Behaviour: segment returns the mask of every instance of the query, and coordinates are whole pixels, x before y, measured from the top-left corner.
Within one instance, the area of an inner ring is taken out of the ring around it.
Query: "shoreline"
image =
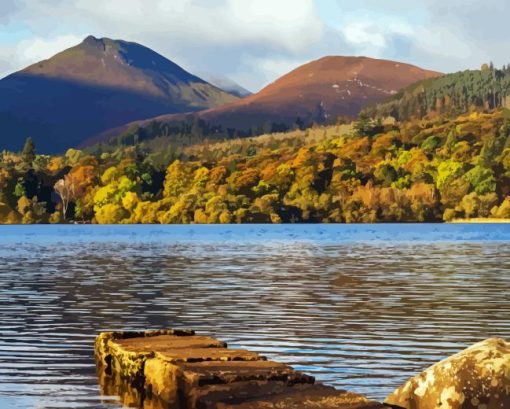
[[[452,224],[506,224],[510,223],[510,218],[499,219],[495,218],[472,218],[470,219],[454,219],[445,223]]]

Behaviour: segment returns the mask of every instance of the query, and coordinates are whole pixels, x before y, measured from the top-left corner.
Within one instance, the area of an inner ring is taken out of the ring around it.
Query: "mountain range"
[[[334,121],[339,117],[355,118],[365,106],[381,101],[396,94],[402,88],[421,80],[438,77],[440,73],[426,70],[407,64],[364,57],[352,57],[330,56],[303,65],[281,77],[257,93],[226,105],[197,112],[193,115],[185,114],[172,114],[130,123],[103,133],[84,142],[81,146],[88,146],[102,142],[114,143],[113,138],[123,141],[128,141],[154,138],[163,135],[182,134],[191,131],[193,122],[200,121],[202,135],[211,138],[228,138],[234,135],[249,136],[275,131],[283,131],[294,126],[306,127],[314,123],[322,123]]]
[[[27,136],[31,136],[41,152],[50,153],[61,152],[70,147],[81,147],[110,141],[113,137],[134,131],[150,138],[160,136],[162,125],[169,124],[179,132],[192,122],[199,121],[204,135],[213,134],[217,137],[254,135],[269,131],[284,130],[294,126],[305,127],[311,124],[335,121],[339,117],[355,118],[363,108],[397,94],[403,88],[418,81],[438,77],[440,73],[398,62],[361,57],[329,56],[300,66],[252,95],[242,87],[222,77],[212,77],[208,82],[188,72],[163,56],[139,44],[118,40],[89,36],[80,44],[0,80],[0,126],[4,135],[9,135],[0,145],[0,149],[19,150]]]

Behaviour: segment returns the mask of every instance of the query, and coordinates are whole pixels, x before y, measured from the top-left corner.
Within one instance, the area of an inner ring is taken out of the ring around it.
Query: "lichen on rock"
[[[505,409],[510,408],[510,344],[501,339],[492,338],[476,344],[434,365],[418,375],[410,379],[386,398],[385,403],[392,406],[407,409]]]

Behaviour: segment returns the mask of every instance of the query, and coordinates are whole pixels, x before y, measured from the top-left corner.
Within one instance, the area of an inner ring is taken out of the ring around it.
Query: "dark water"
[[[0,408],[118,408],[114,398],[100,398],[96,382],[92,348],[94,335],[102,330],[186,327],[227,340],[232,346],[249,348],[313,374],[330,384],[381,399],[407,378],[435,362],[475,342],[491,336],[510,337],[510,225],[354,225],[348,226],[168,226],[121,226],[117,227],[69,226],[0,227]]]

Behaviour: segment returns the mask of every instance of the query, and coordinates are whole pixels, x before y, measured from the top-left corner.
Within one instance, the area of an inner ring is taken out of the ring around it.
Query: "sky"
[[[510,7],[508,0],[245,0],[0,0],[0,78],[79,43],[88,35],[138,42],[158,52],[193,73],[209,73],[213,76],[226,77],[255,92],[275,79],[302,64],[327,55],[361,55],[400,61],[443,72],[450,72],[477,67],[492,60],[497,67],[510,62],[510,46],[507,24]]]

